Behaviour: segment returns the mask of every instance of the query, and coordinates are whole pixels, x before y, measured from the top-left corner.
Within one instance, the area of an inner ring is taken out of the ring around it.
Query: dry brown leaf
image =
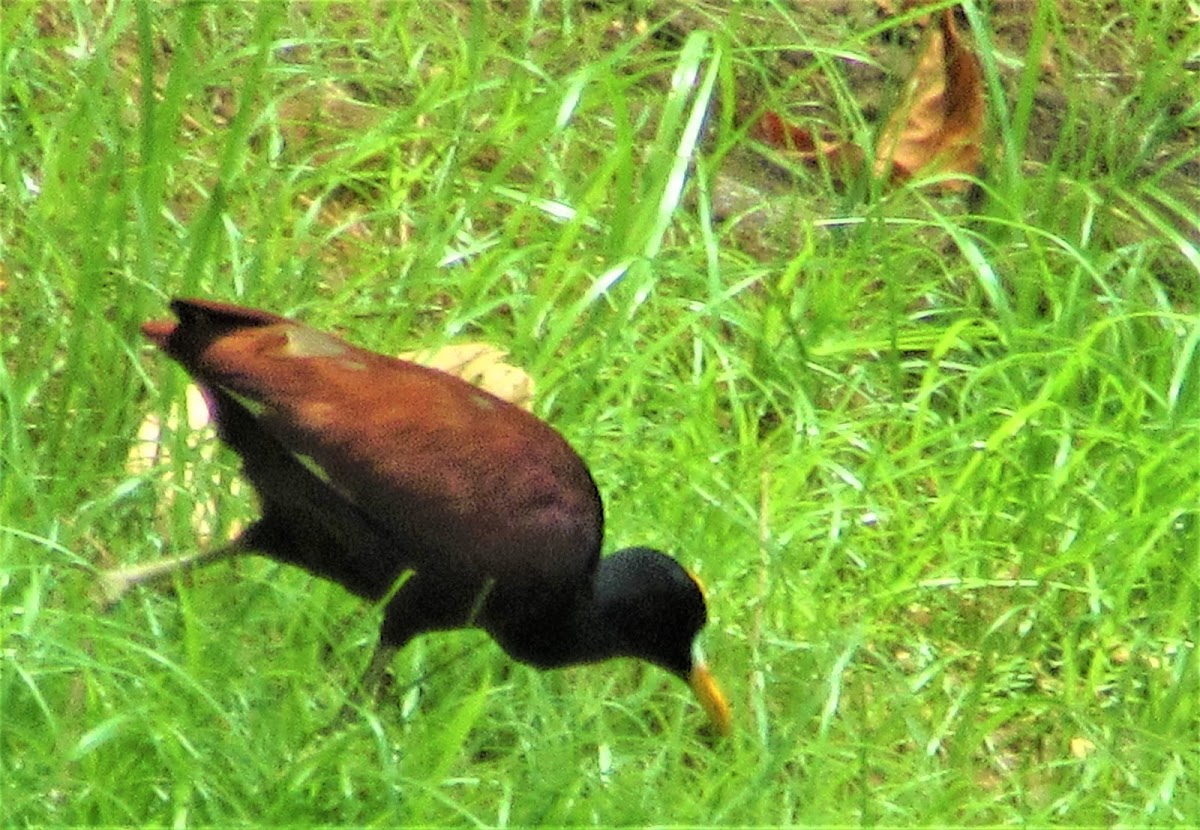
[[[854,144],[840,140],[830,132],[824,130],[818,138],[810,130],[788,123],[776,111],[767,111],[754,126],[752,136],[758,140],[770,145],[811,166],[826,166],[838,180],[846,180],[862,169],[864,157],[862,151]]]
[[[511,403],[527,410],[532,408],[535,386],[533,379],[522,369],[504,361],[508,353],[488,343],[474,342],[446,346],[432,350],[419,350],[402,353],[397,357],[444,371],[461,378]]]
[[[946,174],[975,175],[980,167],[985,108],[981,71],[977,57],[964,43],[955,26],[952,9],[944,9],[937,28],[928,32],[926,45],[908,82],[903,102],[892,114],[881,133],[877,146],[875,169],[878,174],[890,174],[894,180],[907,180],[921,175]],[[943,181],[942,187],[960,192],[968,187],[967,180],[952,178]]]

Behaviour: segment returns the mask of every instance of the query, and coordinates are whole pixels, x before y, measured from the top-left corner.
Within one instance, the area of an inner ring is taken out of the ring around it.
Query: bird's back
[[[328,498],[339,499],[381,538],[369,556],[383,557],[393,578],[406,569],[431,570],[462,584],[487,582],[497,592],[513,591],[509,601],[547,591],[568,592],[589,580],[599,552],[603,521],[599,495],[583,462],[555,430],[520,408],[445,373],[364,350],[290,320],[263,312],[199,300],[177,300],[172,304],[180,323],[148,323],[143,331],[178,362],[215,398],[226,395],[227,420],[234,405],[245,407],[239,423],[243,432],[256,430],[287,454],[305,459],[303,469],[322,481]],[[297,510],[271,495],[281,486],[253,473],[254,439],[248,432],[236,448],[247,462],[247,473],[264,499],[264,515]],[[352,574],[340,579],[335,567],[322,573],[365,595]],[[277,475],[285,463],[267,466]],[[297,465],[287,475],[301,475]],[[370,534],[350,534],[361,541]]]

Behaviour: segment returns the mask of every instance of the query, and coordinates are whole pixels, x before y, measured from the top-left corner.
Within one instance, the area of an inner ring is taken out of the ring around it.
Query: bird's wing
[[[555,430],[525,411],[446,373],[364,350],[302,324],[263,312],[201,301],[175,301],[180,324],[169,330],[148,323],[147,335],[157,341],[202,384],[226,391],[255,411],[260,426],[290,452],[305,459],[335,488],[405,543],[440,557],[468,554],[485,562],[467,563],[469,567],[547,568],[559,551],[586,551],[582,558],[593,559],[598,552],[602,518],[598,493],[584,464]]]

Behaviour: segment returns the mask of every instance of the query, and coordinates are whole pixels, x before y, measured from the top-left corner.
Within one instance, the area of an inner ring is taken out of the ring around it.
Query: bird
[[[525,410],[440,370],[372,352],[284,316],[213,300],[180,297],[169,304],[177,320],[147,321],[141,332],[199,384],[221,441],[241,458],[243,474],[260,497],[260,516],[223,547],[103,573],[102,586],[110,604],[134,586],[229,556],[253,553],[304,569],[384,608],[379,639],[363,679],[364,688],[381,680],[396,652],[419,634],[464,628],[482,629],[514,660],[543,670],[629,657],[643,660],[687,682],[718,734],[731,733],[731,707],[698,648],[697,638],[707,621],[707,597],[699,579],[664,551],[635,546],[602,557],[603,505],[597,486],[584,461],[554,427]]]

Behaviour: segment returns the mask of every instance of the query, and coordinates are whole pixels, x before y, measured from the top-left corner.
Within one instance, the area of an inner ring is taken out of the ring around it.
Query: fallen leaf
[[[980,65],[976,56],[964,43],[955,26],[952,9],[944,9],[938,27],[928,32],[926,45],[909,80],[902,103],[892,114],[882,130],[877,146],[875,169],[878,174],[889,174],[893,180],[909,180],[919,175],[948,174],[975,175],[980,167],[985,108]],[[948,178],[941,185],[949,190],[964,191],[969,184],[964,178]]]
[[[756,123],[751,133],[752,137],[786,153],[791,157],[809,165],[827,167],[837,180],[846,180],[862,169],[864,156],[860,148],[850,142],[842,141],[829,131],[823,131],[818,138],[809,130],[786,122],[777,112],[768,110]]]
[[[528,410],[532,407],[535,388],[534,380],[522,369],[504,361],[508,353],[488,343],[473,342],[446,346],[433,350],[419,350],[401,353],[399,358],[435,368],[461,378],[509,402]]]

